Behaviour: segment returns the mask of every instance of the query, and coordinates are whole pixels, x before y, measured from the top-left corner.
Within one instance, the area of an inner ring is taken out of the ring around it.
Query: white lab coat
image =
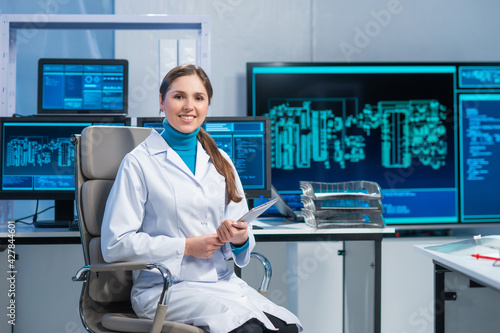
[[[151,135],[142,143],[124,158],[109,196],[102,225],[101,241],[103,257],[107,262],[128,261],[149,261],[165,265],[173,275],[174,280],[166,319],[195,325],[213,332],[228,332],[252,318],[257,318],[270,329],[275,328],[262,312],[267,312],[289,323],[299,323],[298,319],[289,311],[269,301],[240,279],[228,267],[225,259],[232,257],[238,266],[243,267],[250,261],[250,253],[256,243],[249,226],[249,248],[235,256],[228,242],[207,259],[184,256],[185,240],[189,237],[214,233],[220,222],[226,219],[236,220],[249,210],[244,198],[240,203],[232,202],[226,206],[225,179],[216,170],[206,152],[198,141],[195,176],[179,156],[156,131],[152,130]],[[162,289],[162,279],[157,271],[137,271],[133,273],[134,285],[131,293],[132,305],[138,316],[153,318]],[[241,180],[236,176],[237,187],[242,194]],[[221,151],[229,162],[229,157]]]

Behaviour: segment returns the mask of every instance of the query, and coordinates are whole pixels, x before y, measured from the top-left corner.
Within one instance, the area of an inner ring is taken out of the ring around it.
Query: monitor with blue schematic
[[[235,166],[241,180],[247,198],[271,198],[270,134],[270,123],[268,117],[207,117],[205,122],[202,126],[210,135],[214,140],[218,147],[227,153]],[[149,117],[137,118],[137,126],[142,127],[148,127],[161,132],[163,128],[162,124],[163,118]]]
[[[71,135],[80,133],[85,127],[95,125],[128,125],[128,119],[124,117],[92,117],[88,116],[66,117],[37,116],[33,117],[10,117],[0,118],[0,135],[1,139],[0,150],[1,161],[0,166],[0,199],[10,200],[14,199],[55,200],[55,221],[72,221],[74,213],[73,204],[75,196],[74,181],[74,147],[71,141]]]
[[[37,114],[127,114],[128,82],[128,61],[120,59],[39,59],[38,68],[38,95]]]
[[[495,112],[500,106],[500,63],[446,63],[247,63],[248,116],[270,116],[272,136],[272,183],[295,210],[301,209],[299,181],[339,182],[353,180],[375,180],[382,187],[385,223],[395,225],[418,225],[441,224],[449,225],[462,222],[500,222],[500,207],[497,203],[497,183],[500,167],[500,118]]]

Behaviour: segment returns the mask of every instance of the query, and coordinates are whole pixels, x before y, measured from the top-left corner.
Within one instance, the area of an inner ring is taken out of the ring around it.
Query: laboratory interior
[[[383,1],[277,0],[98,0],[0,0],[0,333],[150,332],[125,323],[123,330],[108,328],[115,312],[130,307],[131,270],[163,268],[128,262],[130,270],[116,272],[88,253],[102,235],[94,227],[109,192],[89,194],[94,165],[110,166],[111,155],[123,153],[121,158],[155,130],[160,134],[164,127],[158,95],[162,80],[169,70],[181,64],[195,64],[205,70],[213,86],[213,95],[203,128],[230,158],[239,175],[249,209],[268,203],[267,209],[247,222],[255,238],[254,255],[247,266],[241,268],[231,261],[226,264],[253,288],[267,291],[266,298],[297,316],[305,333],[388,333],[495,332],[500,326],[500,145],[500,45],[498,41],[500,2],[492,0],[387,0]],[[105,139],[124,130],[135,136]],[[117,168],[106,183],[113,184]],[[152,320],[139,324],[153,327]],[[194,194],[192,210],[198,209]]]

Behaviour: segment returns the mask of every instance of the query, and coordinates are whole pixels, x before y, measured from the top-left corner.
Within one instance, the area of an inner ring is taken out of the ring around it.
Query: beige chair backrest
[[[75,182],[78,218],[81,237],[86,265],[104,262],[100,246],[101,224],[107,199],[120,165],[125,155],[132,150],[149,136],[151,129],[134,127],[110,126],[92,126],[84,129],[80,136],[76,136],[75,151]],[[88,289],[89,296],[96,302],[121,302],[130,300],[131,273],[123,273],[102,272],[90,279]]]

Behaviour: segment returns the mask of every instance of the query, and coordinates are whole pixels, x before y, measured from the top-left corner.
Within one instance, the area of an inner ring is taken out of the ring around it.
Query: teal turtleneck
[[[161,134],[168,144],[181,158],[191,171],[195,175],[196,160],[197,146],[197,135],[199,131],[198,127],[194,132],[190,133],[184,133],[180,132],[175,129],[168,123],[165,117],[163,124],[164,129]]]

